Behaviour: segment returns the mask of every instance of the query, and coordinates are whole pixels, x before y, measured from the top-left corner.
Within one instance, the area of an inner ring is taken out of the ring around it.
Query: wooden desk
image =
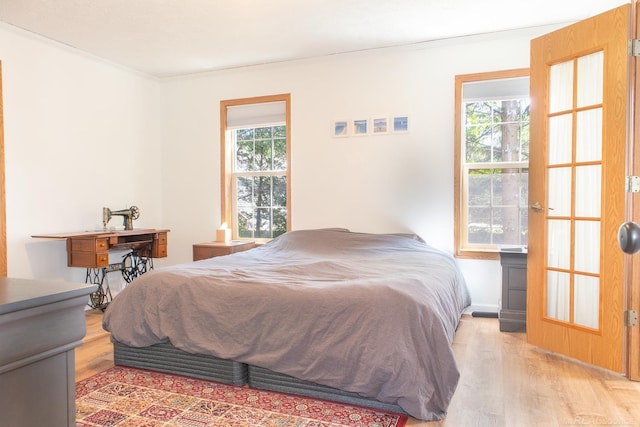
[[[138,276],[153,268],[152,259],[167,257],[167,248],[168,244],[167,233],[171,230],[165,229],[134,229],[132,230],[106,231],[93,231],[32,235],[33,238],[60,239],[66,239],[67,253],[67,263],[69,267],[81,267],[87,269],[85,282],[96,284],[97,288],[91,295],[90,307],[104,310],[112,298],[108,283],[103,287],[107,272],[120,270],[127,284]],[[109,264],[109,251],[130,251],[123,258],[122,262]]]
[[[75,426],[75,361],[74,348],[81,344],[86,332],[84,307],[94,286],[66,282],[0,278],[0,411],[3,426]]]
[[[130,250],[135,249],[141,256],[151,258],[161,258],[167,256],[167,233],[171,230],[163,229],[159,230],[153,229],[132,229],[134,230],[81,232],[69,233],[33,235],[32,238],[66,239],[67,243],[68,266],[73,267],[97,268],[109,266],[108,252],[112,250]]]

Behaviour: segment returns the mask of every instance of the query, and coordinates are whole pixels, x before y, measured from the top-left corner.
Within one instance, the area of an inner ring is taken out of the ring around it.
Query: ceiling
[[[629,2],[622,0],[284,0],[0,0],[0,21],[73,47],[111,62],[158,78],[339,54],[372,49],[415,44],[441,39],[549,24],[566,23],[582,19]]]

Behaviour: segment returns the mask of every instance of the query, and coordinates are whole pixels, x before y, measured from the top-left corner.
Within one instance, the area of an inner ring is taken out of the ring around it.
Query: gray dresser
[[[0,425],[28,427],[35,426],[59,427],[75,426],[75,367],[74,348],[80,345],[86,332],[84,309],[88,301],[88,295],[95,289],[95,285],[77,284],[65,282],[4,278],[0,279]]]

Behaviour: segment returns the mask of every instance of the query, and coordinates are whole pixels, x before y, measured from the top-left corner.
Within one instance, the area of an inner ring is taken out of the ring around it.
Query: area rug
[[[300,427],[341,427],[345,426],[372,427],[403,427],[407,420],[406,416],[383,411],[279,393],[229,385],[175,375],[117,366],[76,383],[76,427],[93,426],[144,427],[175,426],[193,427],[216,426],[242,427],[257,426]]]

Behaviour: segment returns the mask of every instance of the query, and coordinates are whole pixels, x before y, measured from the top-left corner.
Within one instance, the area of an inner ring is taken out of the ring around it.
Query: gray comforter
[[[458,382],[459,374],[452,349],[452,342],[462,311],[471,303],[466,285],[452,257],[429,246],[415,236],[366,234],[337,229],[289,232],[256,249],[227,256],[153,270],[135,280],[114,298],[105,313],[103,325],[113,339],[129,346],[142,347],[169,341],[173,346],[192,353],[208,354],[258,366],[299,378],[398,405],[415,418],[427,420],[443,419]]]

